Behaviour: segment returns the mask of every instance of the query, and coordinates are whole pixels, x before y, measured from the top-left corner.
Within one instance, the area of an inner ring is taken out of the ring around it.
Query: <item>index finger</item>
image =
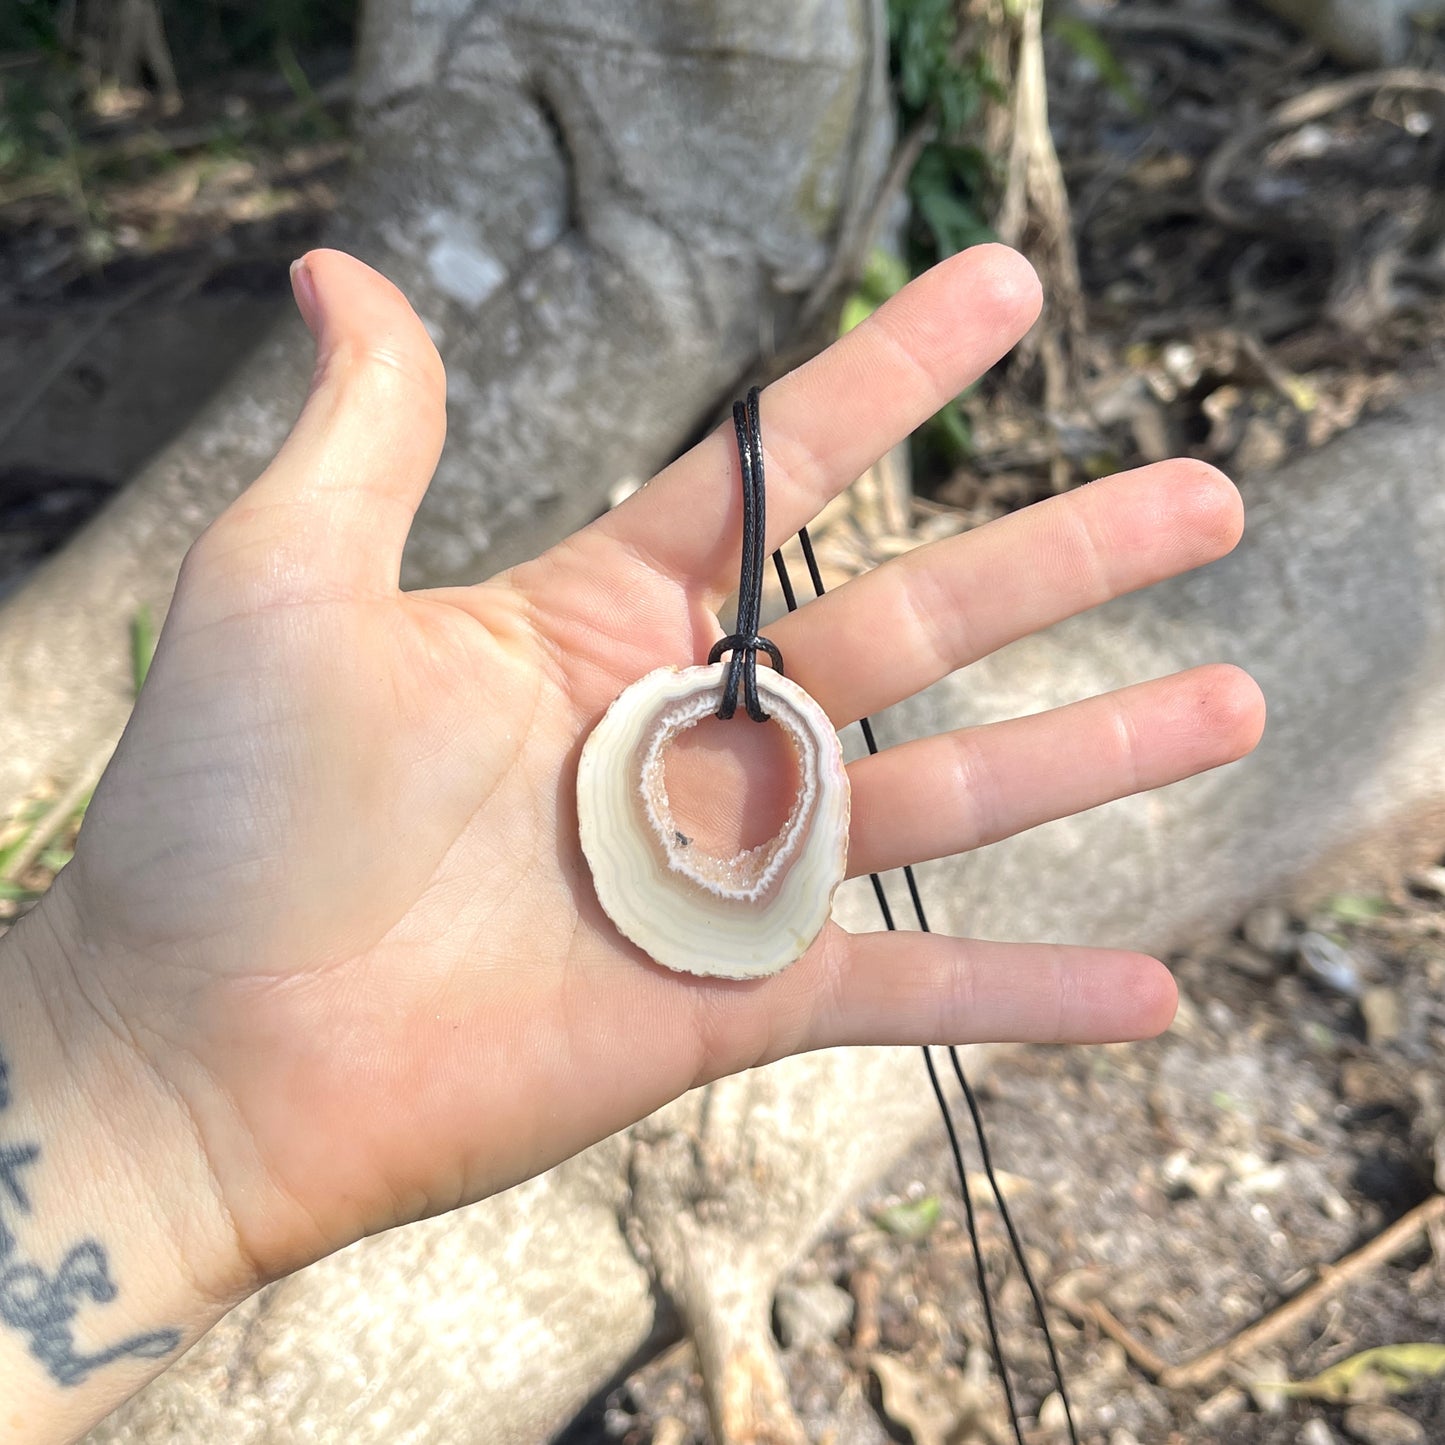
[[[862,323],[816,357],[764,390],[761,407],[767,490],[767,546],[771,549],[811,520],[825,503],[1006,354],[1035,322],[1042,300],[1037,276],[1022,255],[1002,245],[988,243],[953,256],[911,282]],[[742,517],[739,465],[730,425],[712,434],[591,527],[639,554],[666,577],[725,595],[736,583]]]

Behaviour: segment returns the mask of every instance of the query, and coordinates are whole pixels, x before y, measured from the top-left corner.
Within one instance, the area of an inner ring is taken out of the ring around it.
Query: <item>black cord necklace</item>
[[[725,653],[732,652],[717,716],[724,721],[734,717],[741,682],[747,714],[757,723],[769,720],[759,701],[756,676],[757,651],[767,651],[776,671],[784,673],[783,655],[773,642],[759,635],[765,549],[765,487],[759,413],[759,388],[750,390],[746,401],[733,404],[733,418],[741,465],[743,501],[743,529],[737,615],[737,631],[719,640],[709,652],[708,664],[715,664]]]
[[[756,677],[757,651],[766,651],[779,673],[784,669],[782,655],[775,645],[759,635],[765,526],[765,483],[759,412],[760,390],[755,387],[732,408],[742,472],[743,536],[737,631],[716,643],[708,658],[715,664],[726,651],[732,654],[718,716],[725,719],[734,717],[740,685],[748,714],[755,722],[768,720],[758,700]],[[980,1107],[964,1071],[957,1047],[949,1045],[946,1052],[969,1111],[985,1175],[1021,1274],[1030,1293],[1064,1411],[1071,1445],[1080,1443],[1044,1300],[1025,1256],[1023,1244],[997,1180]],[[926,1069],[945,1127],[958,1178],[987,1329],[1016,1441],[1024,1445],[1023,1427],[1004,1353],[982,1253],[975,1208],[954,1120],[929,1045],[922,1049]],[[797,534],[815,595],[821,598],[825,588],[808,531],[805,527]],[[773,562],[788,611],[797,611],[799,606],[784,556],[780,550],[773,552]],[[912,866],[902,870],[919,930],[931,932]],[[896,931],[897,925],[879,874],[869,875],[886,929]],[[858,723],[869,754],[880,751],[870,720],[863,716]]]

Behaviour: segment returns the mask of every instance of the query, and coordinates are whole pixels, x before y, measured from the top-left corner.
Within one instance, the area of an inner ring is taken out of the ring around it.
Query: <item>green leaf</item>
[[[854,292],[844,303],[840,313],[838,332],[840,336],[850,331],[867,319],[877,307],[860,292]]]
[[[864,292],[880,304],[903,288],[910,279],[908,269],[902,259],[890,252],[876,247],[870,254],[866,263],[861,285]]]
[[[319,135],[329,138],[342,134],[342,130],[331,118],[318,98],[297,58],[289,38],[283,34],[277,41],[275,49],[276,63],[283,77],[297,99],[304,106],[307,117]]]
[[[881,249],[875,249],[869,256],[857,289],[845,302],[840,315],[839,334],[845,334],[863,321],[886,300],[905,286],[910,278],[906,265],[899,257]]]
[[[953,0],[889,0],[888,9],[890,35],[901,96],[910,107],[922,109],[928,102],[935,75],[948,64],[951,49],[957,30],[957,19]]]
[[[133,616],[131,623],[131,657],[133,689],[136,694],[140,692],[154,656],[157,638],[153,619],[149,607],[143,603]]]
[[[1283,1394],[1332,1402],[1376,1400],[1389,1395],[1398,1395],[1445,1377],[1445,1344],[1423,1343],[1400,1343],[1370,1349],[1345,1359],[1308,1380],[1269,1386]]]
[[[1095,70],[1101,81],[1137,115],[1143,114],[1146,108],[1142,99],[1114,52],[1098,29],[1077,16],[1056,16],[1049,25],[1050,33],[1072,49]]]
[[[891,48],[891,68],[905,123],[910,123],[931,109],[945,138],[954,136],[972,118],[987,87],[982,58],[976,54],[955,59],[958,35],[958,7],[955,0],[889,0],[889,25]]]
[[[941,1204],[936,1196],[926,1196],[918,1200],[902,1203],[880,1210],[874,1216],[876,1223],[888,1233],[912,1240],[922,1240],[931,1233],[941,1216]]]
[[[928,191],[914,197],[918,212],[931,234],[940,256],[945,258],[991,237],[991,231],[977,210],[967,201],[955,195],[940,191]]]
[[[1379,917],[1387,911],[1388,905],[1383,898],[1367,895],[1339,894],[1328,900],[1326,907],[1331,914],[1342,922],[1357,924],[1366,923]]]
[[[4,876],[9,870],[13,861],[27,844],[34,830],[31,826],[23,830],[6,845],[0,849],[0,877]]]
[[[948,458],[955,463],[961,462],[973,454],[973,432],[969,419],[957,403],[951,403],[933,416],[927,424],[935,440]]]
[[[938,256],[944,257],[994,236],[975,202],[985,187],[988,170],[987,162],[977,148],[936,144],[926,146],[910,178],[909,191],[917,215],[929,232]]]
[[[34,831],[34,826],[46,812],[46,803],[44,799],[32,798],[18,809],[12,820],[16,830],[8,842],[0,846],[0,877],[4,876],[14,859],[27,844]]]

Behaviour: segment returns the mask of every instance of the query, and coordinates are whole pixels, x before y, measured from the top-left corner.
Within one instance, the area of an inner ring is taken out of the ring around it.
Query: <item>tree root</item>
[[[1083,290],[1067,190],[1050,131],[1042,29],[1042,0],[1023,0],[1015,20],[997,6],[990,9],[991,61],[1000,75],[1006,74],[1007,57],[1012,49],[1012,105],[995,113],[992,152],[1007,150],[1005,190],[994,223],[1000,239],[1025,251],[1035,263],[1049,299],[1051,326],[1037,328],[1019,344],[1016,355],[1025,365],[1036,361],[1042,370],[1044,407],[1055,414],[1072,408],[1081,394],[1087,329]],[[1067,467],[1061,457],[1055,461],[1055,486],[1067,484]]]

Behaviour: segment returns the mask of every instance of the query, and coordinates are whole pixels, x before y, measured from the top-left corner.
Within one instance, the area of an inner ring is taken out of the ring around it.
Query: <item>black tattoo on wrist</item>
[[[77,1348],[72,1325],[84,1302],[111,1303],[119,1293],[110,1275],[107,1252],[99,1242],[88,1237],[73,1245],[53,1272],[23,1258],[14,1220],[33,1212],[22,1175],[41,1158],[41,1147],[34,1142],[8,1143],[0,1137],[0,1322],[24,1334],[30,1350],[56,1383],[65,1386],[78,1385],[98,1368],[124,1357],[159,1359],[175,1351],[181,1343],[180,1331],[169,1329],[135,1334],[99,1351],[87,1352]],[[5,1059],[0,1054],[0,1113],[11,1103],[10,1075]]]

